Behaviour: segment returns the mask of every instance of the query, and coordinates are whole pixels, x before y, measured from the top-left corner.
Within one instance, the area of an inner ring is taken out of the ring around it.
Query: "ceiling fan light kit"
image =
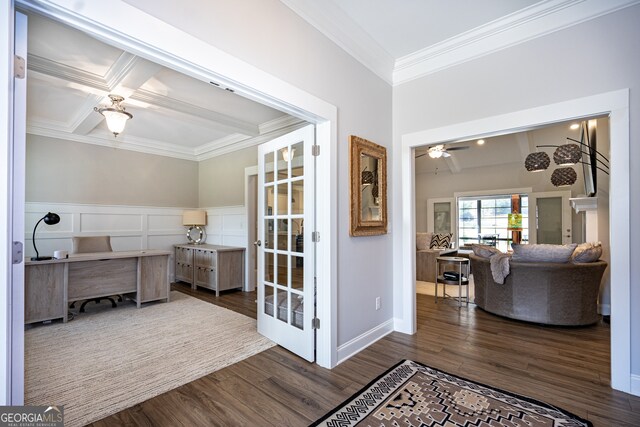
[[[126,122],[134,116],[125,110],[125,109],[121,104],[124,100],[123,96],[109,94],[112,104],[107,107],[95,107],[93,110],[101,114],[105,117],[109,130],[113,133],[115,137],[123,131],[126,125]]]

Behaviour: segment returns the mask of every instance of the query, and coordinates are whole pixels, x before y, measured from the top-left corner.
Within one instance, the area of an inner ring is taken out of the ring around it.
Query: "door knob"
[[[261,242],[262,241],[258,240],[254,242],[254,245],[259,247],[260,245],[261,247]]]

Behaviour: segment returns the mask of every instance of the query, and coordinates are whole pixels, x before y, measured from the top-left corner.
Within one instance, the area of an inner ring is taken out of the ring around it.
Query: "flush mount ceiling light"
[[[573,168],[569,167],[555,169],[552,174],[551,179],[552,184],[557,187],[561,187],[573,185],[577,179],[577,174]]]
[[[576,123],[574,123],[570,125],[570,129],[572,130],[576,130],[580,128],[580,124]]]
[[[553,155],[554,161],[557,165],[562,166],[568,166],[576,164],[581,161],[582,152],[580,146],[576,144],[571,143],[558,146]]]
[[[479,139],[478,141],[477,139],[477,144],[479,145],[483,145],[485,144],[485,140],[483,139]]]
[[[550,159],[546,152],[535,152],[528,155],[525,161],[525,168],[530,172],[540,172],[545,170],[549,167],[550,163]]]
[[[113,133],[115,137],[123,131],[127,121],[133,117],[129,112],[125,111],[125,109],[120,103],[125,100],[122,96],[109,94],[112,104],[107,107],[95,107],[93,110],[101,114],[105,117],[109,130]]]

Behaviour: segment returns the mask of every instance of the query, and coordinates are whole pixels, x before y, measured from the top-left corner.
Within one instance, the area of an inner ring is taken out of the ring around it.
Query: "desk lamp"
[[[36,230],[40,222],[44,220],[45,224],[50,225],[54,225],[60,223],[60,218],[58,214],[49,212],[39,220],[36,224],[33,230],[32,239],[33,245],[36,253],[36,257],[31,257],[31,261],[38,261],[49,260],[53,257],[40,257],[37,249],[36,244],[35,236]]]
[[[187,234],[187,238],[190,244],[203,244],[206,238],[206,234],[204,228],[200,226],[206,225],[206,211],[200,210],[187,210],[183,212],[183,225],[188,226]]]

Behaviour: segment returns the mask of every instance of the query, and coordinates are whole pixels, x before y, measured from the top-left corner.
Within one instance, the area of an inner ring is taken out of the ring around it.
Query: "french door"
[[[312,241],[315,221],[315,172],[313,151],[314,139],[314,126],[310,125],[258,146],[258,239],[256,243],[258,262],[258,292],[257,322],[258,332],[285,348],[309,361],[314,361],[315,337],[313,326],[315,307],[315,245]]]

